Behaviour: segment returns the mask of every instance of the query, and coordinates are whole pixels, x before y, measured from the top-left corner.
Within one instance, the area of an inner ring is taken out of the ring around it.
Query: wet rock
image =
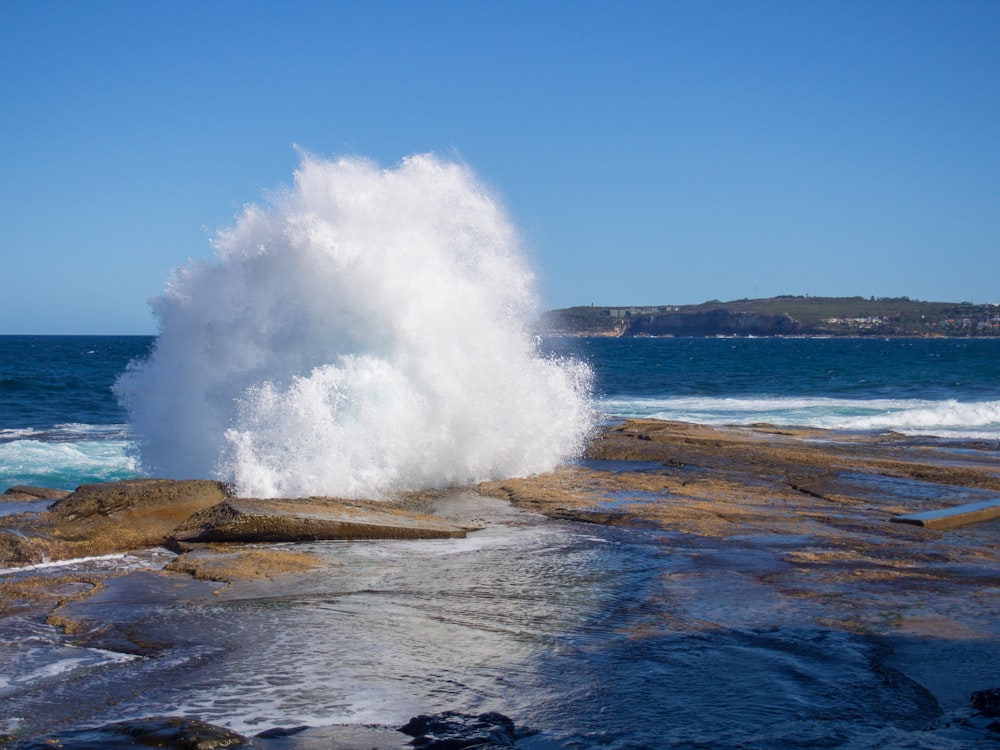
[[[0,564],[20,565],[121,552],[166,545],[178,550],[188,543],[217,542],[286,542],[327,540],[460,538],[472,527],[457,525],[423,511],[424,503],[403,499],[398,503],[318,497],[299,499],[268,499],[232,498],[226,484],[205,480],[140,479],[84,486],[56,501],[45,512],[6,516],[0,524]]]
[[[8,488],[0,497],[0,502],[5,501],[28,501],[54,499],[59,499],[67,496],[71,493],[69,491],[25,485],[17,485]]]
[[[40,563],[59,556],[60,545],[47,539],[30,535],[18,530],[0,530],[0,564],[20,566]]]
[[[199,542],[283,542],[352,539],[408,539],[457,538],[466,536],[466,529],[451,524],[438,517],[415,513],[374,503],[317,497],[304,499],[272,499],[232,498],[194,514],[171,533],[171,544]]]
[[[140,479],[120,482],[84,485],[68,496],[54,503],[47,514],[54,523],[52,536],[65,542],[73,556],[104,554],[162,545],[176,526],[198,511],[216,504],[228,496],[226,486],[218,482],[202,480],[179,481],[159,479]]]
[[[226,485],[219,482],[203,480],[137,479],[107,483],[82,485],[75,491],[53,504],[49,511],[62,522],[66,523],[105,520],[122,521],[131,516],[154,516],[171,525],[167,530],[197,511],[218,503],[229,495]]]
[[[335,749],[378,747],[403,748],[407,735],[414,738],[407,744],[422,750],[458,750],[465,748],[492,750],[515,747],[516,733],[514,722],[504,715],[494,712],[474,715],[447,712],[414,717],[403,728],[337,726],[317,731],[305,726],[269,729],[249,738],[234,731],[193,718],[177,717],[149,717],[113,723],[93,728],[60,732],[43,737],[18,742],[9,736],[0,736],[0,748],[7,750],[119,750],[153,747],[180,750],[214,750],[218,748],[235,748],[270,747],[270,742],[279,742],[292,736],[310,734],[314,746],[328,746]]]
[[[118,482],[84,485],[54,502],[46,512],[5,518],[0,533],[0,563],[25,564],[127,551],[162,545],[171,531],[195,512],[218,503],[228,495],[225,485],[214,481],[188,480],[141,479]]]
[[[889,521],[896,516],[997,497],[1000,487],[993,452],[960,451],[953,442],[929,442],[890,434],[854,433],[770,426],[718,427],[652,420],[629,420],[602,430],[589,442],[585,461],[543,474],[481,483],[476,491],[551,518],[633,527],[650,526],[758,556],[765,574],[755,580],[776,601],[812,602],[824,623],[857,632],[893,632],[946,638],[994,636],[993,621],[957,607],[933,611],[928,591],[940,592],[939,602],[984,597],[995,578],[995,521],[958,533],[959,544],[945,532]]]
[[[419,715],[398,730],[415,738],[409,744],[421,750],[459,750],[463,748],[476,748],[480,750],[515,747],[517,734],[514,722],[503,714],[492,712],[475,715],[462,714],[457,712],[446,712],[432,715]]]
[[[1000,717],[1000,688],[992,688],[973,692],[971,695],[971,704],[974,709],[983,716],[992,717]]]
[[[294,727],[277,727],[265,730],[254,736],[261,739],[277,739],[289,737],[301,733],[310,729],[309,725],[301,725]]]
[[[51,750],[56,747],[65,750],[121,750],[145,747],[172,748],[178,750],[213,750],[217,748],[250,747],[249,740],[236,732],[195,719],[180,717],[152,717],[115,723],[92,729],[57,733],[42,739],[9,746],[13,750]]]

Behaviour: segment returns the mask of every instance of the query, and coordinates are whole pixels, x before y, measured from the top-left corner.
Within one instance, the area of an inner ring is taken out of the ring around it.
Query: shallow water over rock
[[[787,552],[812,542],[812,537],[750,534],[725,540],[680,533],[549,520],[467,493],[440,502],[442,514],[487,526],[465,539],[386,542],[321,542],[294,546],[326,562],[324,570],[226,585],[159,573],[166,553],[139,562],[130,574],[105,580],[105,589],[58,610],[73,634],[33,623],[31,655],[6,663],[0,707],[5,730],[26,738],[148,716],[184,715],[253,735],[276,728],[311,727],[286,736],[254,737],[253,747],[304,750],[334,747],[339,725],[379,725],[379,747],[403,747],[408,738],[391,731],[419,713],[497,711],[513,718],[525,733],[518,748],[905,748],[995,747],[991,734],[967,706],[970,690],[993,687],[1000,670],[996,634],[944,632],[937,638],[907,635],[887,610],[883,628],[862,633],[827,624],[839,604],[833,584],[825,597],[793,595],[770,582],[787,570]],[[8,618],[0,638],[13,640],[25,630]]]

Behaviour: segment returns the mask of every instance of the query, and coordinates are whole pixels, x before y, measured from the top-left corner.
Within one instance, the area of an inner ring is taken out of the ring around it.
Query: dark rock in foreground
[[[988,717],[1000,717],[1000,688],[975,691],[971,696],[971,702],[972,708],[982,715]]]
[[[176,750],[215,750],[219,748],[266,748],[275,743],[282,748],[284,738],[311,731],[309,727],[267,730],[251,738],[228,729],[193,718],[179,717],[148,717],[113,723],[98,727],[60,732],[38,739],[17,742],[0,736],[0,748],[7,750],[122,750],[149,747],[170,748]],[[405,726],[397,730],[369,727],[358,735],[357,727],[331,727],[319,730],[319,736],[332,748],[361,747],[374,749],[404,747],[405,735],[415,738],[407,744],[421,750],[459,750],[465,748],[492,750],[516,747],[516,731],[514,722],[502,714],[493,712],[474,715],[447,712],[412,718]]]
[[[155,717],[125,721],[85,730],[61,732],[40,740],[9,746],[14,750],[51,750],[56,747],[65,750],[124,750],[132,748],[149,747],[173,748],[177,750],[214,750],[218,748],[241,747],[249,746],[249,739],[224,727],[215,726],[199,720],[180,717]]]
[[[453,712],[445,712],[440,714],[416,716],[398,730],[415,738],[410,744],[421,750],[460,750],[464,748],[476,748],[480,750],[490,750],[515,747],[516,737],[516,730],[514,722],[503,714],[492,712],[475,715],[470,715]]]
[[[62,490],[25,485],[16,485],[8,488],[0,497],[0,501],[29,501],[55,499],[63,498],[72,493]]]

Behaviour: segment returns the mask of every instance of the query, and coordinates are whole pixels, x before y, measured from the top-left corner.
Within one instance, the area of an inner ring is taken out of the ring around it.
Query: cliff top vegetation
[[[613,336],[658,335],[814,335],[849,336],[872,335],[910,336],[1000,336],[1000,305],[965,302],[933,302],[912,300],[907,297],[819,297],[785,295],[770,298],[723,301],[713,300],[695,305],[573,307],[549,311],[541,319],[542,330],[549,334]]]

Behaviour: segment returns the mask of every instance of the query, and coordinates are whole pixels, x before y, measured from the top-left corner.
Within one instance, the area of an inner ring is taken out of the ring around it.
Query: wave
[[[542,355],[531,330],[539,314],[532,273],[525,261],[516,232],[499,205],[467,167],[426,155],[409,157],[396,169],[383,170],[360,158],[326,161],[306,156],[295,176],[295,187],[275,195],[268,208],[248,207],[233,228],[219,234],[214,263],[193,263],[179,270],[153,308],[162,329],[150,358],[122,375],[114,389],[127,410],[146,471],[173,477],[213,477],[234,483],[242,495],[284,496],[334,494],[347,497],[376,496],[398,490],[442,486],[544,471],[580,451],[592,424],[589,368],[575,361]]]
[[[34,428],[29,427],[21,428],[0,429],[0,443],[8,442],[16,440],[29,439],[45,442],[71,442],[83,440],[128,440],[132,437],[128,424],[108,424],[62,423],[46,429]]]
[[[744,398],[712,397],[679,397],[675,398],[608,398],[598,400],[597,406],[608,417],[637,418],[651,418],[712,424],[750,424],[759,422],[843,430],[893,431],[905,434],[978,439],[1000,439],[1000,401],[961,402],[954,399],[938,400],[916,399],[843,399],[819,397],[748,397]]]
[[[134,445],[128,440],[103,438],[72,441],[46,441],[36,438],[13,440],[0,444],[0,489],[22,484],[41,486],[56,489],[73,490],[81,484],[122,480],[140,477],[139,465],[134,455]]]

